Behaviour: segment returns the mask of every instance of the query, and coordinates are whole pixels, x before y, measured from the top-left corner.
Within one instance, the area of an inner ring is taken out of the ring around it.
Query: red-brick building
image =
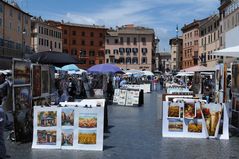
[[[105,62],[105,37],[107,29],[103,26],[93,25],[78,24],[59,22],[60,23],[56,23],[61,30],[62,28],[62,48],[63,52],[69,53],[79,59],[81,63],[79,64],[79,68],[86,69],[96,64],[100,64]]]

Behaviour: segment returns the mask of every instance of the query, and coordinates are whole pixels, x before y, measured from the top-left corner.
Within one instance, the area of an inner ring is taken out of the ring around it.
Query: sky
[[[109,28],[113,28],[127,24],[133,24],[137,26],[142,26],[152,28],[154,29],[156,34],[160,40],[159,47],[159,51],[170,51],[169,39],[176,36],[176,27],[178,24],[179,30],[179,35],[181,35],[181,29],[185,24],[189,24],[195,19],[202,19],[219,12],[218,9],[220,3],[219,0],[16,0],[22,9],[34,16],[40,16],[46,20],[55,20],[83,24],[87,24],[104,25]]]

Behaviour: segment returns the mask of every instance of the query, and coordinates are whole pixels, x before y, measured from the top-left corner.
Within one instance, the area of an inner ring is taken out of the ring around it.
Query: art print
[[[19,111],[17,110],[22,110],[31,109],[31,103],[32,105],[31,97],[31,93],[30,86],[21,86],[17,87],[14,87],[14,110]]]
[[[57,111],[41,111],[37,113],[37,126],[40,127],[53,127],[57,126]]]
[[[95,130],[79,130],[78,137],[78,144],[96,144],[97,140],[97,131]]]
[[[97,126],[97,114],[91,113],[81,113],[79,117],[79,127],[82,128],[96,128]]]
[[[62,108],[61,117],[61,125],[64,126],[74,126],[74,108]]]
[[[74,137],[74,133],[73,129],[63,129],[62,131],[62,135],[61,146],[66,147],[64,146],[70,147],[68,146],[73,146]]]
[[[14,60],[13,63],[13,69],[14,79],[13,81],[14,85],[25,84],[31,84],[30,81],[30,62],[17,60]]]

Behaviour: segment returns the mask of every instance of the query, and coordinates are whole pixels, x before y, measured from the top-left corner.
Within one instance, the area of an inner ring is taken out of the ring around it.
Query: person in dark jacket
[[[0,159],[5,159],[6,155],[6,150],[4,138],[4,112],[1,105],[0,106]]]

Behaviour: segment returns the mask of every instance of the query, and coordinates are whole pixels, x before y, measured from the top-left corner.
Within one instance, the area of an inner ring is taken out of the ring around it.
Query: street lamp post
[[[22,58],[24,58],[24,53],[25,41],[25,37],[24,37],[26,33],[26,31],[27,30],[23,29],[22,36]]]

